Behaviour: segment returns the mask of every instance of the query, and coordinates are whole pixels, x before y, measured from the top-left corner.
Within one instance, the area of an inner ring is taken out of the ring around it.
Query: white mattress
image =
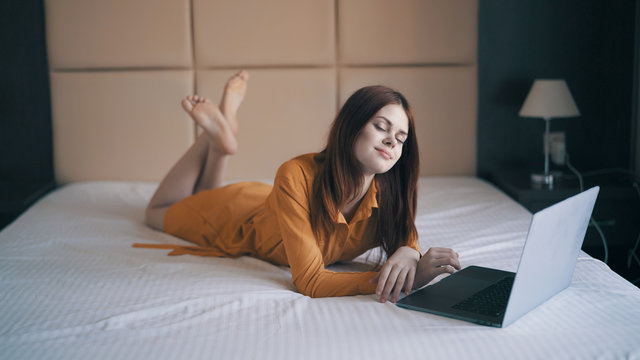
[[[581,253],[571,286],[505,329],[490,328],[424,313],[402,309],[390,303],[380,304],[371,296],[313,299],[297,293],[292,286],[288,269],[247,257],[231,259],[188,256],[168,257],[166,251],[131,248],[133,242],[185,244],[177,238],[148,229],[143,223],[143,210],[156,184],[112,182],[76,183],[59,189],[36,204],[0,234],[0,359],[174,359],[178,358],[201,359],[304,359],[524,358],[640,358],[640,290],[611,271],[605,264]],[[420,199],[417,223],[423,252],[431,246],[451,247],[459,252],[463,266],[474,264],[515,271],[531,214],[487,183],[471,178],[429,178],[420,180]],[[364,268],[364,263],[336,265],[335,270]]]

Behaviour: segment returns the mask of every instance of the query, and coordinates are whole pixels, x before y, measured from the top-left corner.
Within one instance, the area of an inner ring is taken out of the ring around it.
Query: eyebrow
[[[387,118],[381,115],[378,115],[377,118],[380,118],[384,120],[388,123],[389,126],[393,126],[393,123]],[[408,136],[408,133],[406,131],[402,130],[399,131],[401,135]]]

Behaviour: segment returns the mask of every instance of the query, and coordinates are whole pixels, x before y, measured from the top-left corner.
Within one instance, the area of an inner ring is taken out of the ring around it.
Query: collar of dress
[[[378,208],[377,197],[377,191],[376,180],[374,179],[371,184],[364,197],[362,201],[358,207],[350,223],[355,223],[362,220],[370,217],[372,212],[372,208]],[[342,212],[338,212],[338,216],[337,223],[341,223],[348,224]]]

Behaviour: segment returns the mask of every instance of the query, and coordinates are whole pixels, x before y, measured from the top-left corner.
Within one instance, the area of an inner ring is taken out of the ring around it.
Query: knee
[[[155,230],[163,231],[164,216],[168,208],[156,208],[148,206],[145,211],[145,221],[146,225]]]

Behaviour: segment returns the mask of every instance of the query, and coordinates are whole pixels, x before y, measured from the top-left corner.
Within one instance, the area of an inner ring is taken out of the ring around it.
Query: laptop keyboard
[[[456,309],[491,316],[499,316],[505,310],[514,279],[514,276],[508,276],[470,296],[451,307]]]

